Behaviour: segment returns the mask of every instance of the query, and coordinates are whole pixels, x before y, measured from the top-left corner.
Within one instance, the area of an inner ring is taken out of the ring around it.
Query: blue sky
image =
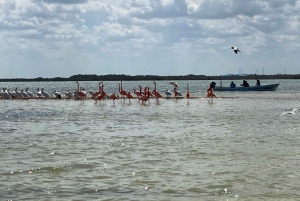
[[[299,57],[300,49],[300,0],[42,0],[0,0],[0,44],[0,78],[68,77],[77,74],[86,74],[169,75],[203,74],[208,75],[237,74],[241,68],[243,73],[274,74],[280,73],[295,74],[300,73]],[[229,47],[238,46],[242,53],[236,55]]]

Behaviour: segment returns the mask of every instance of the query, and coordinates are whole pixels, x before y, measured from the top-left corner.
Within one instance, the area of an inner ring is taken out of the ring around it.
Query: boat
[[[279,83],[275,83],[273,84],[267,84],[258,86],[254,86],[244,87],[243,86],[231,88],[230,87],[214,86],[213,89],[215,91],[275,91],[276,89],[279,85]]]

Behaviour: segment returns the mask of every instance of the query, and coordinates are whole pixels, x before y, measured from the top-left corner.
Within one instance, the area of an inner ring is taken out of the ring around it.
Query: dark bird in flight
[[[233,49],[233,51],[237,54],[239,52],[241,52],[238,47],[231,46],[233,47],[229,48],[229,49]]]

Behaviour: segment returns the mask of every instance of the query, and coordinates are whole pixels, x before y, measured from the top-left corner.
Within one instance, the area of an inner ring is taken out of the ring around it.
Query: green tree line
[[[117,74],[99,75],[93,74],[76,74],[78,75],[73,75],[68,78],[59,77],[51,78],[42,78],[42,77],[26,79],[27,78],[10,78],[0,79],[0,82],[31,82],[66,81],[101,81],[99,80],[108,81],[117,81],[121,80],[125,81],[156,80],[220,80],[218,79],[227,80],[241,80],[245,79],[249,80],[254,79],[300,79],[300,74],[288,74],[266,75],[236,75],[216,76],[196,75],[192,74],[175,76],[173,75],[164,76],[154,75],[137,75],[131,76],[133,75]]]

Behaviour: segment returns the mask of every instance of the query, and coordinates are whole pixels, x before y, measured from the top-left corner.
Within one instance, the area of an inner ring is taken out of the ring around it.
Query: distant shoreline
[[[175,76],[169,76],[147,75],[137,75],[133,76],[121,74],[117,75],[115,74],[103,75],[87,74],[83,75],[79,73],[78,75],[74,75],[68,78],[57,77],[53,78],[44,78],[40,77],[36,78],[10,78],[0,79],[0,82],[38,82],[61,81],[101,81],[99,80],[108,81],[120,81],[118,80],[127,81],[132,81],[163,80],[221,80],[219,79],[226,80],[244,80],[269,79],[300,79],[300,74],[289,74],[267,75],[227,75],[217,76],[195,75],[194,74]]]

